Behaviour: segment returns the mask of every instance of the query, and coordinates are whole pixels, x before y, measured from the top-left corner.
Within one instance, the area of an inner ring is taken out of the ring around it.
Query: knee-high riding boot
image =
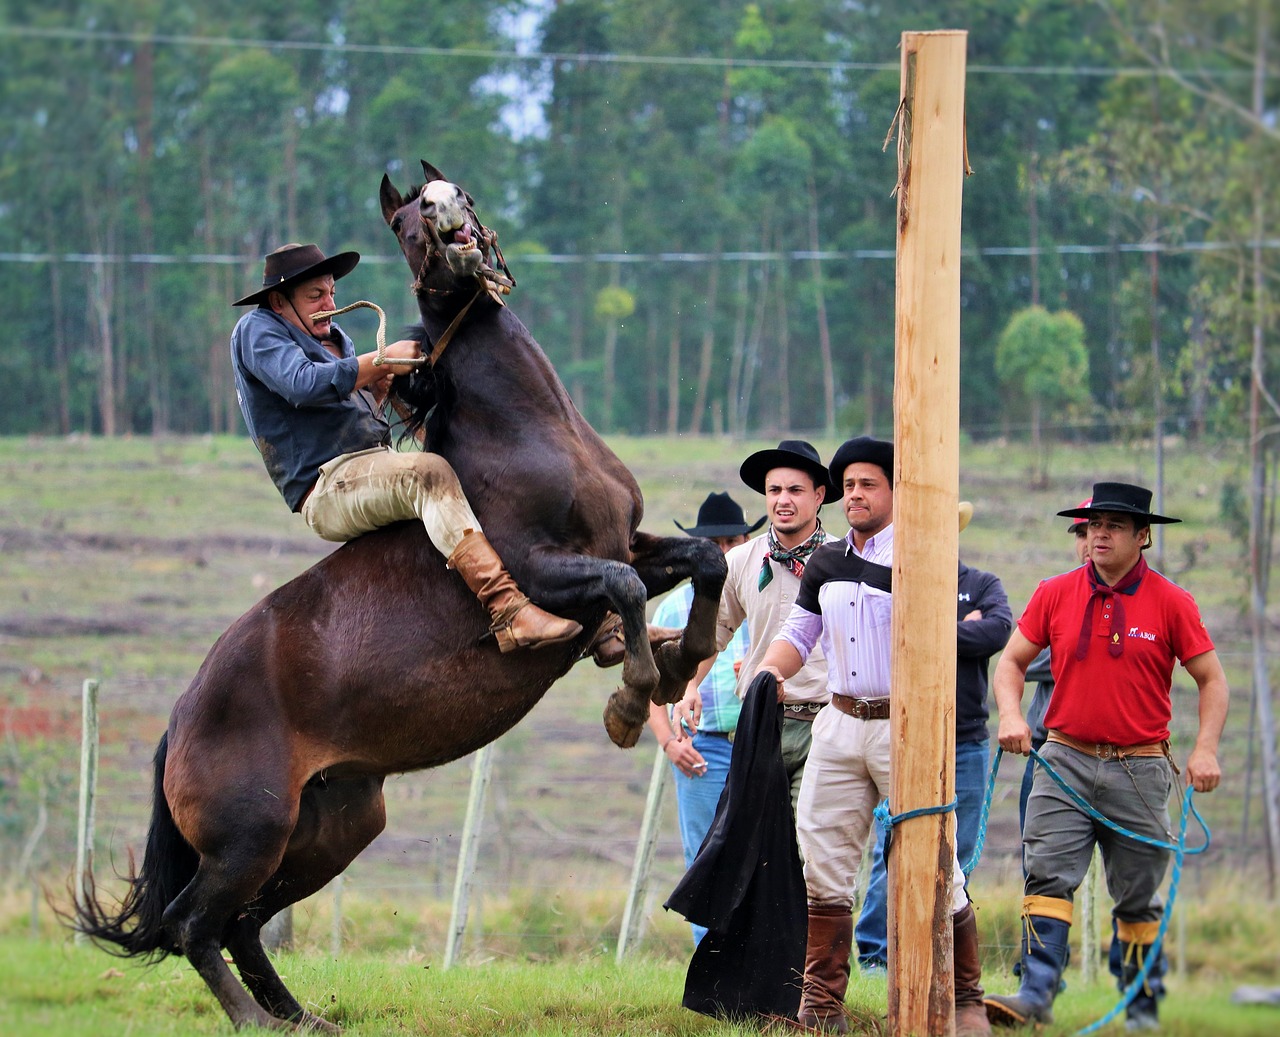
[[[492,621],[491,629],[502,653],[524,647],[539,648],[567,641],[578,635],[582,629],[579,623],[552,615],[537,607],[519,589],[498,555],[482,532],[473,530],[466,533],[448,559],[448,566],[457,570],[466,584],[490,614]]]
[[[955,1037],[984,1037],[991,1032],[983,997],[984,993],[981,983],[981,966],[975,913],[971,903],[953,917],[953,962],[955,1018]]]
[[[839,1034],[848,1033],[844,1002],[850,975],[853,934],[853,921],[850,906],[838,904],[811,903],[808,907],[808,929],[802,997],[797,1021],[805,1028]]]
[[[1052,1005],[1066,960],[1073,905],[1068,901],[1040,896],[1028,896],[1024,898],[1020,988],[1015,995],[989,996],[984,999],[990,1024],[1002,1026],[1021,1026],[1031,1023],[1052,1023]]]

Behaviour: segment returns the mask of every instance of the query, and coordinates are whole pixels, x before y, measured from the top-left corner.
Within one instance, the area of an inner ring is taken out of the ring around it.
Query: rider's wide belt
[[[849,716],[859,719],[867,720],[890,719],[890,697],[870,698],[857,698],[836,694],[832,694],[831,699],[831,705],[839,711]]]
[[[1076,739],[1057,730],[1050,730],[1047,735],[1047,741],[1062,744],[1103,761],[1133,757],[1149,757],[1164,756],[1173,763],[1167,741],[1125,746],[1103,743],[1087,742]]]

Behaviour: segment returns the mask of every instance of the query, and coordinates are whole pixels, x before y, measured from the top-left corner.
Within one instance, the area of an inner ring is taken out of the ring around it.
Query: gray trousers
[[[1071,901],[1087,871],[1095,845],[1100,846],[1109,895],[1115,902],[1114,917],[1127,922],[1147,922],[1159,919],[1162,907],[1158,892],[1173,854],[1120,834],[1091,818],[1064,792],[1042,767],[1037,767],[1028,803],[1024,839],[1026,870],[1025,894]],[[1101,760],[1059,743],[1047,742],[1040,752],[1060,776],[1102,815],[1130,831],[1166,842],[1172,841],[1168,805],[1173,783],[1172,767],[1164,756]]]

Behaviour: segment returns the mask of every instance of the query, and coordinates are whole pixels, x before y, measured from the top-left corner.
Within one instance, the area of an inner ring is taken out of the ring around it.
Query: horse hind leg
[[[316,777],[304,787],[300,802],[299,818],[279,868],[247,912],[230,922],[223,939],[247,988],[267,1013],[305,1029],[335,1033],[341,1028],[305,1009],[285,986],[262,946],[260,932],[263,924],[281,910],[319,891],[350,864],[386,826],[381,777],[331,780]]]

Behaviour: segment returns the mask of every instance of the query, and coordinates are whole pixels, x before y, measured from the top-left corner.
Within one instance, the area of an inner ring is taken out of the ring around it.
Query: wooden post
[[[1100,958],[1098,876],[1102,866],[1099,850],[1096,846],[1079,895],[1079,911],[1081,958],[1080,966],[1082,983],[1087,989],[1097,981]]]
[[[86,679],[82,687],[82,732],[75,883],[77,899],[82,904],[88,901],[92,882],[95,817],[96,786],[99,752],[99,725],[97,708],[99,685],[98,680]],[[88,938],[77,932],[75,939],[77,943],[84,943]]]
[[[482,831],[485,800],[491,778],[493,742],[478,750],[474,758],[471,784],[456,873],[449,933],[442,967],[448,969],[456,962],[460,953],[466,928],[476,863]]]
[[[898,116],[898,235],[895,356],[895,449],[892,656],[892,760],[890,806],[895,814],[947,804],[954,798],[955,600],[958,572],[960,269],[962,183],[966,165],[964,135],[965,31],[903,33],[901,45],[901,105]],[[889,864],[889,1027],[892,1034],[951,1034],[954,1029],[951,904],[954,813],[944,812],[921,815],[894,828]]]
[[[641,829],[636,848],[629,892],[624,911],[616,952],[616,963],[621,964],[628,953],[633,950],[643,936],[646,904],[653,859],[660,832],[660,822],[665,790],[671,782],[670,770],[665,753],[660,745],[655,756]]]

